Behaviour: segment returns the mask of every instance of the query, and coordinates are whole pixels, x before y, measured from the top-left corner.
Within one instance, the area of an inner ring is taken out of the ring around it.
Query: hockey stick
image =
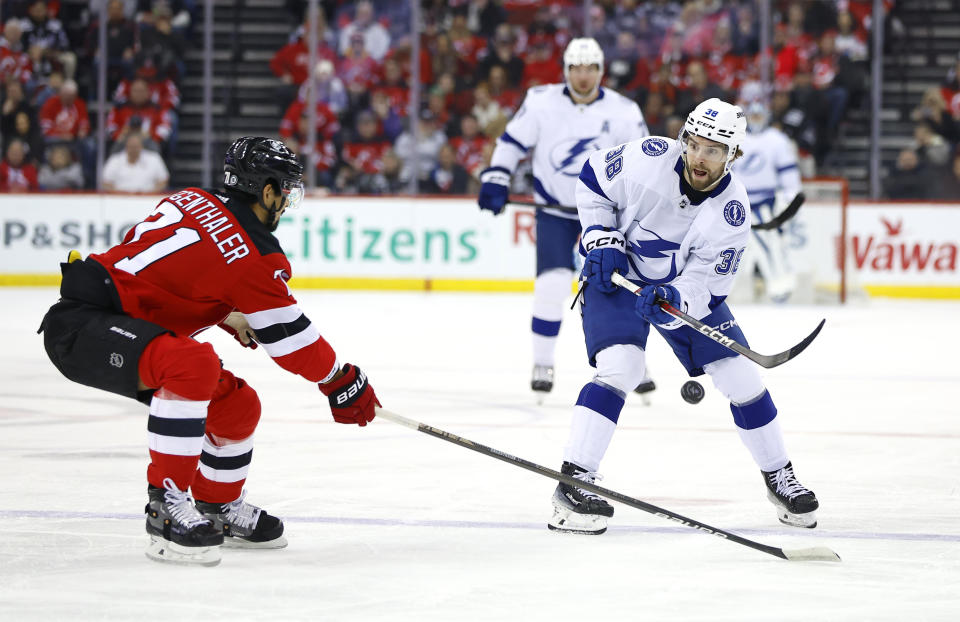
[[[534,207],[540,209],[554,209],[565,212],[574,214],[578,212],[576,207],[557,205],[553,205],[539,204],[533,201],[522,200],[518,199],[512,199],[508,201],[511,204]]]
[[[751,225],[751,229],[756,230],[769,230],[776,229],[796,215],[805,200],[805,195],[801,190],[794,198],[788,206],[779,214],[766,223],[762,223]]]
[[[526,460],[402,416],[378,407],[376,411],[377,416],[415,430],[514,465],[563,483],[583,489],[654,515],[683,525],[748,547],[788,561],[840,561],[840,557],[828,547],[817,547],[787,550],[759,543],[708,525],[654,505],[561,473]]]
[[[660,306],[663,310],[706,337],[768,369],[778,366],[796,357],[816,338],[825,323],[825,319],[821,321],[814,331],[799,343],[786,351],[773,355],[763,355],[753,351],[715,329],[673,307],[666,300],[658,299]],[[612,282],[635,294],[640,295],[641,287],[634,284],[616,272],[611,277]]]

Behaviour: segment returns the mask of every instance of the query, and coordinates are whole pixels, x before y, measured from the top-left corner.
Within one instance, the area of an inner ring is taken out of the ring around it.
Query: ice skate
[[[817,524],[816,511],[819,505],[814,493],[800,484],[794,474],[792,464],[788,463],[785,467],[773,472],[761,471],[768,490],[768,499],[777,507],[778,517],[781,523],[792,526],[808,528],[814,528]]]
[[[224,548],[246,548],[275,549],[287,546],[287,541],[283,536],[284,526],[281,520],[258,507],[244,501],[245,490],[238,499],[229,503],[211,503],[197,500],[196,507],[217,529],[222,531],[224,538]]]
[[[606,531],[607,519],[613,516],[614,508],[605,500],[591,492],[560,482],[555,490],[552,500],[554,511],[553,516],[548,523],[548,529],[557,531],[580,534],[599,535]],[[563,462],[561,473],[592,484],[601,478],[598,473],[585,471],[571,462]]]
[[[220,546],[224,540],[222,532],[198,511],[189,495],[185,492],[179,490],[170,478],[166,478],[163,483],[165,488],[148,487],[149,501],[145,508],[146,516],[146,530],[151,539],[145,554],[154,561],[211,566],[219,564],[221,560]]]
[[[644,378],[637,386],[634,390],[634,392],[641,396],[642,404],[649,406],[651,402],[649,394],[656,389],[656,384],[649,376],[645,376]]]
[[[554,368],[551,366],[535,365],[533,369],[531,380],[531,388],[537,396],[538,403],[542,403],[544,396],[552,390],[554,375]]]

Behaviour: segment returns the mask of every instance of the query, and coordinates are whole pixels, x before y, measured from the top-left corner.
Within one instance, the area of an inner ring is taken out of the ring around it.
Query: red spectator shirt
[[[383,154],[392,147],[389,141],[377,139],[367,142],[358,141],[345,143],[342,149],[342,158],[354,168],[365,173],[372,174],[382,172],[383,166],[382,160]]]
[[[724,90],[729,91],[739,88],[744,72],[744,58],[731,54],[711,53],[704,61],[709,81],[715,84]]]
[[[374,85],[378,80],[380,72],[380,66],[375,59],[369,56],[363,56],[358,58],[343,58],[340,63],[338,69],[338,76],[348,88],[352,85],[359,84],[368,89]]]
[[[165,143],[169,138],[172,128],[172,123],[169,113],[153,105],[149,105],[141,107],[135,107],[130,105],[112,107],[107,119],[107,130],[112,140],[118,140],[123,129],[127,124],[131,117],[137,116],[141,117],[141,131],[158,143]]]
[[[405,85],[377,85],[372,90],[373,93],[381,92],[385,94],[390,105],[400,116],[406,116],[408,112],[409,95],[410,93],[409,88]]]
[[[64,106],[59,95],[53,95],[46,100],[39,113],[40,126],[45,137],[55,137],[68,133],[73,139],[89,133],[90,125],[87,109],[83,100],[78,97],[68,106]]]
[[[455,137],[450,140],[451,145],[455,151],[457,162],[472,174],[476,168],[483,164],[483,158],[482,151],[488,139],[478,134],[471,139],[466,139],[461,136]]]
[[[163,199],[149,215],[127,233],[122,244],[90,257],[105,267],[112,277],[125,313],[160,325],[182,336],[191,336],[222,321],[234,310],[241,311],[255,332],[258,342],[280,366],[313,382],[328,380],[337,369],[335,352],[299,307],[287,284],[291,274],[291,267],[278,241],[256,217],[250,208],[231,199],[196,188],[189,188]]]
[[[0,45],[0,84],[4,84],[10,78],[14,78],[22,84],[27,83],[33,76],[32,62],[29,56],[26,52],[18,52],[11,49],[5,45]]]
[[[175,110],[179,108],[181,100],[180,92],[174,81],[168,78],[162,81],[148,82],[150,93],[150,102],[163,110]],[[118,85],[113,96],[113,103],[116,105],[125,105],[129,102],[130,88],[132,81],[128,80],[123,80]]]
[[[288,108],[280,124],[279,135],[285,140],[300,133],[299,125],[301,117],[307,114],[307,103],[296,99]],[[324,137],[331,138],[340,128],[338,117],[325,102],[316,102],[317,131]]]
[[[279,78],[288,73],[292,77],[294,84],[301,85],[308,78],[309,51],[306,43],[301,39],[293,43],[289,43],[276,52],[270,62],[271,71]],[[324,59],[334,62],[336,58],[336,54],[329,46],[320,44],[317,49],[317,60]]]
[[[36,191],[39,189],[38,180],[38,172],[36,168],[33,164],[24,164],[20,167],[13,167],[5,160],[0,163],[0,191],[5,192],[15,192]]]

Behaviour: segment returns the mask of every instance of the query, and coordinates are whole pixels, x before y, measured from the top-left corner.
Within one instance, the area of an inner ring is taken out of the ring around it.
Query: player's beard
[[[272,233],[276,231],[279,225],[280,219],[284,212],[286,207],[284,198],[279,199],[280,203],[276,210],[277,211],[269,211],[269,213],[272,217],[272,219],[268,221],[267,226],[268,231]]]
[[[702,169],[707,171],[708,174],[705,179],[705,183],[701,183],[699,178],[696,177],[693,172],[693,167],[684,160],[685,170],[687,181],[693,189],[700,192],[704,192],[709,190],[725,175],[725,173],[722,167],[716,175],[712,175],[708,169]],[[700,187],[696,184],[701,184]]]

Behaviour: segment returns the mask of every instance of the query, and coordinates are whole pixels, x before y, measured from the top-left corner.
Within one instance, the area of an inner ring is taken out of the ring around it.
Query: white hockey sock
[[[553,366],[555,361],[555,351],[557,338],[564,312],[564,302],[571,293],[572,271],[565,269],[553,269],[538,275],[535,280],[534,291],[532,331],[533,360],[535,365]]]
[[[611,420],[583,406],[575,406],[569,439],[564,452],[564,461],[572,462],[589,471],[596,471],[612,439],[616,426]]]
[[[756,464],[764,471],[775,471],[785,466],[789,461],[778,419],[774,418],[772,421],[760,427],[749,430],[737,427],[740,438],[751,454]]]
[[[200,471],[205,478],[211,482],[232,483],[246,479],[252,457],[253,441],[253,435],[241,441],[224,441],[224,439],[216,439],[220,443],[214,444],[209,437],[205,436],[199,465]]]

